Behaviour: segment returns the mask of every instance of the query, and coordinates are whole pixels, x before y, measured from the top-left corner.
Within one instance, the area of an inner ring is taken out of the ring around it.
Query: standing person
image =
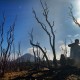
[[[68,45],[70,48],[70,58],[74,59],[75,61],[79,59],[80,57],[79,58],[80,52],[80,48],[79,43],[79,39],[75,39],[75,43],[73,43]]]

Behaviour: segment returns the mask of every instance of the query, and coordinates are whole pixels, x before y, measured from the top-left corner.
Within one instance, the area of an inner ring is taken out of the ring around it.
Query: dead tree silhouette
[[[0,70],[3,75],[4,73],[7,65],[7,61],[9,60],[11,54],[11,50],[14,39],[14,29],[16,18],[15,19],[13,23],[10,27],[8,31],[7,32],[7,44],[5,50],[3,46],[4,40],[4,26],[6,18],[3,12],[3,20],[0,26],[0,30],[1,28],[0,33],[0,39],[1,37],[0,44],[0,55],[1,53],[0,58],[0,63],[1,69]]]
[[[37,47],[41,50],[44,55],[44,56],[46,59],[48,66],[48,68],[50,68],[50,64],[47,56],[45,51],[44,50],[40,45],[36,44],[33,43],[33,33],[32,35],[33,31],[33,29],[30,34],[31,39],[30,40],[30,44],[33,46]]]
[[[34,59],[36,65],[36,54],[34,49],[34,45],[33,47]]]
[[[39,69],[40,65],[41,58],[40,57],[40,49],[37,47],[35,47],[36,51],[34,49],[34,45],[33,48],[34,58],[36,69]],[[38,41],[37,44],[39,45]]]
[[[43,11],[43,17],[44,17],[46,22],[48,25],[45,24],[45,23],[41,22],[37,16],[36,12],[33,8],[33,13],[35,17],[35,18],[40,25],[41,27],[47,35],[49,39],[50,46],[52,50],[53,56],[53,63],[56,68],[57,64],[56,56],[55,45],[55,35],[54,31],[55,33],[54,28],[54,20],[52,25],[48,18],[48,14],[49,12],[48,7],[45,1],[45,5],[44,6],[41,0],[40,1]],[[44,54],[44,55],[46,58],[47,60],[47,58],[44,51],[41,47],[42,46],[37,45],[32,42],[32,40],[30,40],[31,45],[39,47]],[[50,30],[50,31],[47,29],[48,27]]]

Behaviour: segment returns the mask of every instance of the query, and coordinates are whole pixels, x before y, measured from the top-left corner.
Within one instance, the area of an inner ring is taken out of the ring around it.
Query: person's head
[[[75,43],[78,44],[79,44],[79,39],[75,39]]]

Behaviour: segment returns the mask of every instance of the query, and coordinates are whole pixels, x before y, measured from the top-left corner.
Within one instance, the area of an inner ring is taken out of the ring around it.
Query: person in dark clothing
[[[68,45],[70,48],[70,58],[75,60],[76,62],[80,57],[80,51],[79,40],[77,39],[75,39],[75,43],[70,44]]]

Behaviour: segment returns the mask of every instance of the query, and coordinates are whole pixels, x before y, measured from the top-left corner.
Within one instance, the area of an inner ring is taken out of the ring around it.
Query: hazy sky
[[[5,12],[6,19],[5,28],[5,41],[6,39],[6,32],[8,29],[10,25],[11,24],[12,24],[14,20],[16,15],[17,15],[17,19],[15,27],[15,45],[17,50],[17,46],[18,42],[21,42],[21,47],[24,53],[26,53],[31,46],[30,47],[29,40],[30,38],[28,33],[31,31],[32,27],[34,28],[34,42],[39,41],[42,47],[47,47],[48,50],[50,50],[49,43],[48,44],[48,39],[47,35],[43,31],[40,26],[36,21],[32,12],[32,8],[34,8],[36,12],[38,17],[39,17],[41,21],[45,22],[42,14],[42,10],[39,0],[0,0],[0,21],[2,21],[2,12]],[[58,55],[60,51],[60,47],[64,45],[63,43],[65,40],[65,39],[67,40],[67,44],[70,43],[70,39],[72,39],[74,41],[75,38],[79,38],[80,40],[80,29],[77,25],[76,26],[73,22],[70,16],[69,15],[69,9],[68,7],[70,6],[71,2],[74,8],[73,12],[74,12],[75,17],[80,21],[80,0],[42,0],[43,2],[46,1],[48,5],[49,9],[49,20],[52,21],[54,20],[55,21],[55,25],[54,27],[56,30],[55,34],[56,36],[56,51]],[[5,48],[6,44],[4,41],[4,46]]]

